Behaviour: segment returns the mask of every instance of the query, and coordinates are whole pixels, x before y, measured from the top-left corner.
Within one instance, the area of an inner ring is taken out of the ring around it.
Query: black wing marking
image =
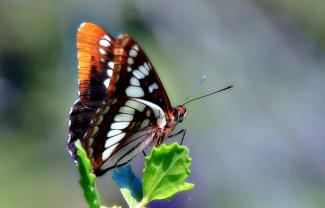
[[[88,155],[91,160],[95,173],[98,169],[101,173],[103,164],[106,170],[108,170],[134,157],[136,153],[140,151],[156,139],[156,134],[152,133],[158,131],[161,124],[161,122],[166,122],[164,113],[162,109],[156,105],[147,101],[135,98],[121,97],[121,98],[111,100],[100,109],[85,136],[83,140],[83,145],[86,150]]]
[[[100,107],[107,96],[107,91],[113,71],[114,65],[114,55],[113,57],[114,40],[105,30],[94,24],[90,23],[82,23],[78,29],[77,38],[78,63],[79,77],[79,96],[82,103],[85,107],[92,108],[96,108]]]
[[[76,154],[76,148],[74,144],[74,142],[78,139],[82,139],[90,125],[91,122],[94,117],[96,110],[94,109],[85,108],[82,104],[80,100],[78,99],[71,108],[70,110],[69,117],[69,131],[68,150],[75,161],[77,159]]]
[[[112,84],[109,88],[109,92],[112,97],[131,97],[144,99],[161,107],[165,113],[172,112],[172,108],[169,99],[161,81],[154,68],[147,56],[142,49],[134,39],[127,35],[122,35],[117,41],[117,49],[118,53],[114,53],[117,66],[114,69],[113,75],[111,80]]]

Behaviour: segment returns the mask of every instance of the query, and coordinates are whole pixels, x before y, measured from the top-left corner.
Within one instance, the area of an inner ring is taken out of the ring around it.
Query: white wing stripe
[[[122,140],[126,134],[124,131],[123,133],[116,135],[107,139],[105,143],[105,148],[108,148],[112,146],[113,145],[114,145]]]
[[[103,152],[102,156],[102,160],[104,161],[108,159],[111,155],[114,150],[118,144],[116,144],[108,148]]]
[[[164,127],[166,124],[167,123],[165,114],[163,110],[157,105],[153,103],[142,99],[135,98],[133,99],[148,106],[152,109],[154,113],[156,118],[157,118],[157,124],[160,128],[164,128]]]

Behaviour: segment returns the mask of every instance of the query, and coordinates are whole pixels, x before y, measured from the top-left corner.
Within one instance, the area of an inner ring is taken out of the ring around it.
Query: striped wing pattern
[[[78,66],[79,94],[80,99],[82,103],[85,107],[100,107],[105,99],[107,94],[107,89],[113,72],[114,62],[113,49],[114,39],[110,35],[97,25],[90,23],[84,23],[80,25],[77,35]]]
[[[164,88],[157,74],[148,58],[142,49],[134,39],[127,35],[122,35],[116,41],[102,29],[91,23],[86,23],[80,27],[77,38],[77,44],[79,60],[79,100],[74,104],[70,113],[70,137],[68,148],[74,156],[74,147],[73,142],[79,137],[91,161],[93,169],[96,175],[101,175],[109,170],[125,164],[131,160],[140,152],[149,145],[158,141],[162,135],[162,131],[169,119],[173,116],[171,104]]]
[[[124,34],[117,40],[119,48],[116,50],[124,52],[120,54],[115,54],[116,66],[113,73],[118,76],[113,76],[112,83],[109,87],[109,93],[114,97],[122,96],[142,98],[159,106],[166,112],[172,112],[172,108],[169,99],[160,79],[147,56],[144,51],[135,40],[128,35]]]
[[[125,97],[122,97],[117,99],[113,99],[107,102],[98,112],[84,139],[84,146],[90,158],[96,174],[101,175],[111,169],[122,165],[133,158],[137,153],[142,151],[147,146],[153,142],[153,139],[157,130],[156,121],[157,112],[149,106],[146,105],[142,100]]]
[[[78,139],[83,138],[93,119],[96,112],[102,105],[107,96],[107,90],[113,71],[114,63],[114,59],[112,51],[114,39],[100,27],[91,23],[82,23],[78,29],[77,38],[78,66],[78,70],[79,98],[70,109],[69,118],[69,134],[68,149],[75,160],[76,160],[74,142]]]
[[[74,160],[76,160],[76,149],[74,143],[77,139],[83,138],[86,132],[89,127],[91,122],[93,119],[96,112],[96,109],[85,108],[82,104],[79,98],[70,109],[69,118],[69,134],[68,149]]]

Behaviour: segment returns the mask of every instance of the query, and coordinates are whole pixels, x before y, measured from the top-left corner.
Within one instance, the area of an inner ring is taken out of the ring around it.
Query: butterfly
[[[95,24],[86,22],[81,24],[78,30],[77,36],[78,70],[79,98],[73,105],[69,114],[69,133],[68,150],[76,161],[76,149],[74,143],[79,138],[90,160],[94,173],[99,176],[112,169],[125,165],[148,146],[161,144],[167,138],[171,136],[178,123],[182,122],[186,114],[186,109],[183,104],[172,108],[169,98],[159,77],[152,64],[143,50],[133,38],[126,34],[122,35],[116,40],[103,29]]]

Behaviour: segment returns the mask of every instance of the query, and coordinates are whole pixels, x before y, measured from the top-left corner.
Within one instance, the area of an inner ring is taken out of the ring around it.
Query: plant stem
[[[146,206],[148,202],[147,198],[143,198],[139,204],[136,204],[138,205],[134,208],[145,208],[145,206]]]

